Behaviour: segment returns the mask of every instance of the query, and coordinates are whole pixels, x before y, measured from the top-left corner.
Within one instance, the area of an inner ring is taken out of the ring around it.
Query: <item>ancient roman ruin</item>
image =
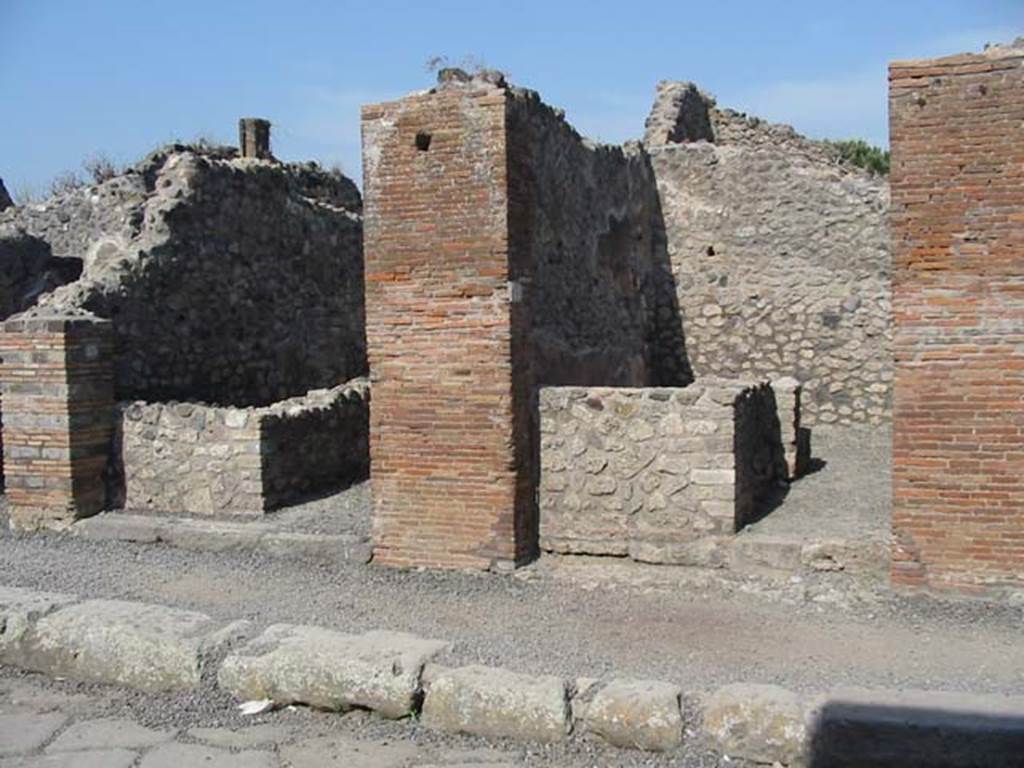
[[[441,70],[435,88],[362,109],[364,191],[342,175],[273,158],[270,123],[252,117],[240,121],[240,149],[185,145],[164,147],[110,179],[25,206],[0,193],[0,336],[4,477],[12,524],[21,528],[62,527],[107,509],[249,519],[370,476],[372,487],[373,562],[384,565],[512,570],[544,552],[626,557],[642,562],[727,568],[738,534],[777,505],[786,488],[813,467],[813,430],[894,430],[893,585],[997,596],[1024,587],[1021,250],[1024,177],[1024,48],[1011,46],[929,62],[896,62],[890,71],[893,172],[889,180],[841,162],[831,146],[725,108],[690,82],[660,82],[642,140],[611,147],[582,138],[559,110],[493,71]]]

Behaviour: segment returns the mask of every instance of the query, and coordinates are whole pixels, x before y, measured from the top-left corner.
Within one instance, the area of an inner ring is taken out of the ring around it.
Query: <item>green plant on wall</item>
[[[851,164],[879,175],[888,175],[890,167],[890,152],[860,139],[849,139],[847,140],[829,141],[825,142],[835,151],[840,162]]]

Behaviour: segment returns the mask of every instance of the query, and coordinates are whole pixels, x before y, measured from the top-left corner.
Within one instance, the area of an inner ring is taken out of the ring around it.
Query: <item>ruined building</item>
[[[169,146],[105,182],[76,189],[42,203],[14,207],[0,214],[0,257],[4,263],[3,312],[24,310],[6,323],[2,339],[6,489],[14,520],[82,515],[112,506],[196,514],[254,514],[366,471],[366,375],[360,193],[349,180],[308,165],[287,165],[268,159],[241,157],[230,148]]]
[[[887,181],[842,163],[830,146],[726,109],[689,83],[660,83],[642,141],[613,147],[588,141],[534,92],[509,85],[499,73],[442,70],[436,88],[362,109],[365,205],[349,180],[272,158],[266,121],[243,119],[237,151],[179,146],[159,151],[118,177],[47,202],[0,211],[0,344],[5,472],[13,520],[23,526],[62,524],[107,507],[213,515],[255,515],[364,476],[370,464],[374,562],[400,566],[513,568],[546,551],[620,556],[648,562],[722,567],[737,536],[809,465],[812,428],[895,430],[894,584],[997,594],[1022,585],[1021,400],[1021,212],[1024,49],[1018,46],[931,62],[899,62],[892,67],[892,261]]]
[[[662,83],[643,145],[603,146],[584,139],[534,92],[508,86],[501,77],[446,71],[435,90],[363,109],[368,343],[374,390],[371,430],[375,558],[384,563],[482,567],[518,563],[534,558],[539,542],[554,550],[625,554],[638,547],[661,561],[704,560],[708,538],[738,531],[759,491],[789,477],[784,454],[799,452],[799,391],[787,381],[776,395],[756,382],[797,376],[805,381],[805,422],[880,422],[888,418],[891,371],[884,182],[839,164],[825,146],[717,107],[691,84]],[[583,456],[576,414],[606,405],[583,390],[546,396],[544,388],[633,387],[634,395],[610,393],[599,431],[621,430],[617,457]],[[649,432],[654,442],[629,448]],[[644,473],[645,492],[632,481]],[[656,452],[660,468],[647,471]]]

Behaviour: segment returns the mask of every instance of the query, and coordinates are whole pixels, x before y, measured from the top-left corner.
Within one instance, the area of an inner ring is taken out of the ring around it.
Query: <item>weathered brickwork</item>
[[[659,320],[659,301],[673,303],[667,259],[657,260],[655,195],[652,173],[640,146],[610,147],[587,142],[535,93],[507,86],[500,77],[446,72],[437,90],[364,109],[368,339],[376,399],[372,422],[377,560],[384,563],[488,567],[500,562],[520,562],[535,554],[537,456],[534,389],[544,384],[644,385],[650,379],[652,325]]]
[[[170,512],[193,515],[259,515],[315,492],[333,489],[366,476],[368,469],[367,430],[369,394],[366,384],[357,381],[328,390],[322,390],[260,408],[217,407],[191,403],[121,403],[118,410],[111,498],[112,505],[134,511]]]
[[[889,194],[885,179],[839,164],[827,145],[803,138],[787,126],[769,124],[714,106],[714,101],[690,84],[662,83],[650,118],[645,146],[657,181],[668,252],[692,374],[747,379],[794,377],[803,382],[805,423],[878,423],[890,418],[892,369],[888,239],[885,222]],[[677,357],[668,356],[657,383],[682,385],[688,377]]]
[[[541,439],[540,530],[542,549],[559,552],[628,556],[646,562],[722,566],[728,556],[732,535],[756,515],[760,505],[787,476],[779,419],[792,421],[796,415],[779,413],[771,387],[712,379],[683,388],[607,388],[557,387],[541,389],[539,406]]]
[[[489,567],[497,561],[513,562],[528,556],[534,544],[515,525],[517,470],[513,430],[506,140],[506,93],[503,87],[479,81],[363,108],[367,336],[374,402],[371,417],[374,560],[385,564],[448,567]]]
[[[890,67],[890,119],[892,158],[892,227],[896,381],[894,415],[894,541],[892,579],[895,585],[979,592],[1024,586],[1024,139],[1024,46],[924,61],[894,62]]]
[[[0,333],[0,380],[3,394],[6,491],[12,523],[20,528],[59,527],[102,510],[106,499],[104,476],[111,439],[113,394],[112,339],[109,324],[83,314],[62,316],[41,314],[6,321]]]

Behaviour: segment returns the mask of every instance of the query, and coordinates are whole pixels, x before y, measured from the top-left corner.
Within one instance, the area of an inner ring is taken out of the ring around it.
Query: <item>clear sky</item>
[[[361,2],[193,0],[0,0],[0,175],[13,193],[29,188],[42,191],[53,176],[100,152],[117,162],[133,161],[161,142],[200,136],[235,144],[238,116],[263,116],[273,121],[273,149],[280,158],[337,163],[360,183],[359,104],[396,97],[432,84],[424,63],[431,57],[472,58],[507,72],[513,82],[539,90],[546,101],[561,108],[583,134],[613,143],[639,137],[658,79],[692,80],[717,97],[718,103],[791,125],[813,137],[861,137],[879,145],[887,142],[885,69],[887,60],[978,50],[988,41],[1008,41],[1024,33],[1024,0],[785,0],[643,2],[639,0],[474,2],[365,0]]]

